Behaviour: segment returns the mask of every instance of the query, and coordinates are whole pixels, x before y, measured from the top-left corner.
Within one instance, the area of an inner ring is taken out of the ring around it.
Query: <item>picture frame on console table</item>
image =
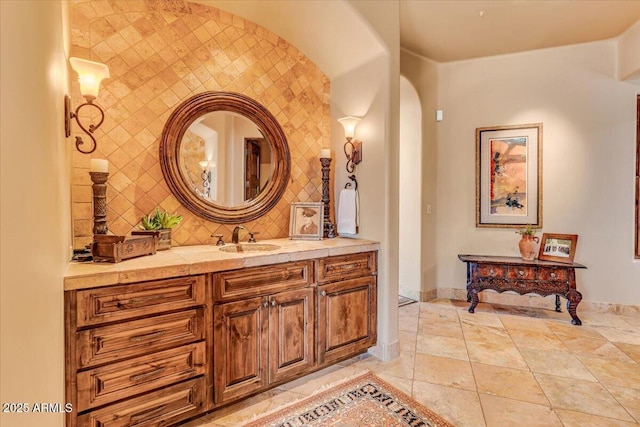
[[[551,261],[572,264],[574,260],[577,245],[578,235],[570,234],[559,234],[543,233],[540,244],[538,259],[542,261]]]
[[[517,228],[529,224],[534,228],[542,228],[542,123],[507,126],[482,127],[476,129],[476,227],[503,228]]]
[[[291,202],[290,223],[290,230],[289,235],[290,239],[315,240],[322,240],[324,228],[324,211],[322,202]]]

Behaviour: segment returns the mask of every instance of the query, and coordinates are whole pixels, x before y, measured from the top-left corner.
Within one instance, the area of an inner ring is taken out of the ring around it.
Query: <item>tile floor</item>
[[[241,426],[248,419],[311,394],[323,386],[368,369],[413,397],[457,426],[565,426],[631,426],[640,424],[640,318],[592,312],[577,311],[584,324],[580,327],[571,325],[569,313],[546,310],[492,305],[480,303],[473,314],[467,313],[467,302],[441,299],[425,303],[417,303],[399,307],[401,357],[389,362],[383,362],[372,356],[364,355],[304,377],[221,410],[189,425],[202,427]]]

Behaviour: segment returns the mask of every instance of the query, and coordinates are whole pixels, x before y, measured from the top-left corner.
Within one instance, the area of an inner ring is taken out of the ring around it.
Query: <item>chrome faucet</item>
[[[234,228],[232,235],[232,243],[236,244],[239,243],[239,230],[242,229],[246,229],[244,226],[240,225]]]

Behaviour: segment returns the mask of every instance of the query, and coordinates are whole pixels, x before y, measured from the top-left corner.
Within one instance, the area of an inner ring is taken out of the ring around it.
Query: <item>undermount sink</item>
[[[221,251],[233,253],[252,252],[264,252],[273,251],[281,248],[280,246],[272,244],[250,243],[243,243],[239,244],[234,244],[229,246],[225,246],[220,248]]]

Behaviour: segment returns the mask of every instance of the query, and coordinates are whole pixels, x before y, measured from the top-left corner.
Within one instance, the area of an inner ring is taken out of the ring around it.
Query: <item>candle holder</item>
[[[330,218],[330,194],[329,190],[330,172],[330,166],[332,159],[330,158],[319,158],[322,166],[322,199],[324,212],[323,229],[323,237],[328,238],[332,238],[336,237],[335,231],[335,227]]]
[[[94,221],[93,230],[93,235],[100,235],[107,234],[108,230],[106,222],[107,207],[106,206],[106,191],[107,187],[106,184],[109,174],[108,172],[89,172],[91,179],[93,183],[92,187],[93,193],[93,223]]]

